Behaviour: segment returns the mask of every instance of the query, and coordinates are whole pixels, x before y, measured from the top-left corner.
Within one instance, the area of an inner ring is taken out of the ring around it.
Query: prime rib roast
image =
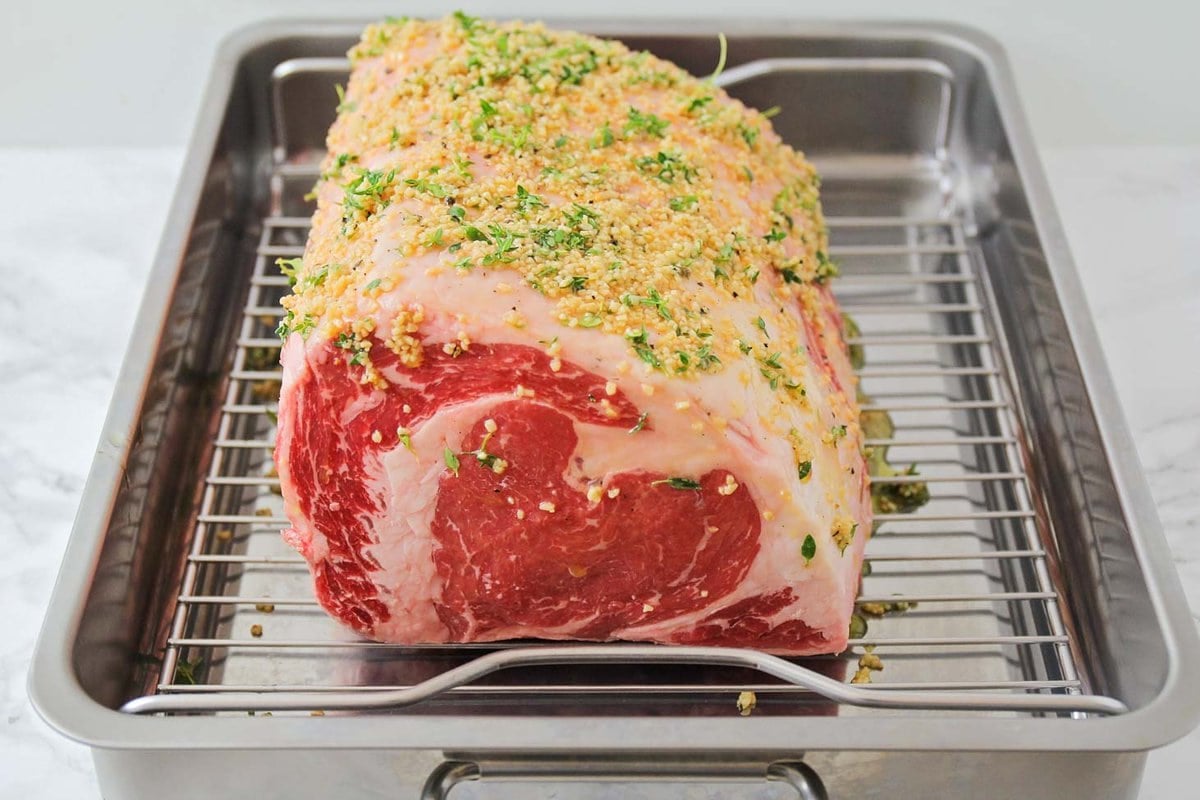
[[[476,642],[509,639],[624,640],[747,647],[783,654],[836,653],[846,646],[872,508],[853,372],[836,303],[815,171],[802,155],[781,142],[768,117],[670,63],[611,41],[519,23],[494,24],[458,14],[441,21],[391,20],[369,27],[351,53],[353,69],[331,131],[304,258],[281,265],[294,282],[281,328],[283,377],[276,459],[290,528],[283,535],[310,563],[320,603],[332,616],[369,638],[392,643]]]

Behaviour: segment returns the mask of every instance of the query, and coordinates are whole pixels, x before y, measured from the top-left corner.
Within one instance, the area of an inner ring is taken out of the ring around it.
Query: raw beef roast
[[[276,459],[291,528],[283,535],[310,562],[319,599],[330,614],[369,638],[396,643],[487,641],[528,637],[745,646],[791,655],[843,650],[872,514],[852,371],[829,281],[832,276],[813,167],[774,133],[767,117],[669,63],[610,41],[523,24],[492,24],[459,14],[442,22],[395,20],[369,27],[351,54],[354,69],[330,133],[310,239],[303,259],[282,266],[295,282],[281,329],[284,371]]]

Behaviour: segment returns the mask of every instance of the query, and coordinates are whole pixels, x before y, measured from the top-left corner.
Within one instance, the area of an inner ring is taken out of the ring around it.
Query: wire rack
[[[839,705],[807,685],[753,671],[750,663],[653,666],[578,663],[503,672],[441,689],[405,713],[479,712],[484,713],[731,713],[731,698],[741,691],[756,691],[761,714],[875,714],[867,696],[892,698],[884,705],[907,710],[937,707],[927,699],[947,691],[969,700],[945,707],[987,714],[1076,714],[1120,710],[1117,701],[1091,696],[1060,593],[1047,525],[1030,471],[1002,333],[988,292],[989,266],[977,250],[970,221],[955,206],[943,157],[898,168],[865,169],[857,162],[822,164],[831,255],[843,269],[834,290],[862,333],[849,342],[865,350],[860,384],[869,408],[890,412],[894,436],[866,443],[887,448],[893,465],[917,464],[920,474],[877,479],[877,483],[925,480],[932,500],[915,514],[879,514],[879,529],[869,544],[859,612],[869,625],[843,655],[796,660],[806,671],[845,686],[866,651],[881,657],[885,668],[852,692],[860,699]],[[310,220],[302,197],[317,176],[319,153],[289,160],[280,91],[275,87],[276,163],[269,177],[273,208],[265,216],[198,515],[156,686],[158,710],[180,710],[167,699],[204,696],[257,697],[260,707],[313,707],[285,700],[298,692],[337,695],[404,691],[507,647],[495,644],[396,646],[364,641],[330,621],[316,604],[306,564],[283,544],[278,531],[286,525],[271,462],[278,380],[276,324],[287,282],[273,262],[302,254]],[[299,59],[279,66],[277,80],[300,73],[336,76],[346,65],[337,59]],[[913,70],[913,65],[880,58],[882,68]],[[879,607],[908,610],[878,616]],[[953,99],[943,91],[944,118]]]

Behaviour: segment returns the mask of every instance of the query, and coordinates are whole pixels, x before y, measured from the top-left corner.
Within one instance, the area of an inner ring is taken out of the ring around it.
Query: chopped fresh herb
[[[787,235],[785,231],[772,227],[769,233],[762,238],[769,242],[776,242],[781,241],[786,238]]]
[[[717,65],[713,72],[706,81],[711,83],[723,72],[726,64],[728,51],[728,42],[725,33],[718,33],[719,47],[719,57]]]
[[[348,153],[343,153],[338,155],[331,167],[320,175],[321,180],[325,180],[339,176],[346,165],[359,159],[357,155]]]
[[[488,230],[491,235],[491,241],[495,247],[494,251],[484,256],[483,261],[484,266],[496,263],[509,263],[513,261],[513,257],[508,254],[516,248],[516,239],[522,235],[496,224],[491,224]]]
[[[492,117],[497,116],[499,112],[494,105],[485,99],[480,99],[480,114],[473,119],[470,126],[472,138],[476,141],[482,141],[484,137],[484,133],[489,127],[489,121]]]
[[[673,210],[679,212],[687,211],[693,207],[698,203],[698,198],[694,195],[685,195],[672,198],[669,202],[669,207]]]
[[[605,122],[603,127],[593,140],[593,147],[610,147],[615,141],[614,135],[608,122]]]
[[[583,55],[581,62],[573,59],[563,65],[559,80],[562,85],[579,85],[585,76],[596,70],[599,65],[596,52],[582,42],[573,48],[565,48],[556,54],[561,56],[578,55]]]
[[[304,278],[303,282],[305,286],[319,287],[323,285],[331,271],[331,265],[325,265]]]
[[[593,211],[585,206],[573,202],[572,209],[563,212],[569,222],[574,226],[581,224],[582,220],[587,219],[593,221],[597,219],[598,215]]]
[[[531,231],[530,235],[534,243],[539,247],[548,250],[555,250],[567,240],[568,232],[559,228],[550,228],[535,228]]]
[[[831,440],[835,442],[846,436],[847,432],[846,425],[843,424],[830,427],[830,434]]]
[[[748,166],[743,165],[741,168],[744,176],[748,182],[753,183],[754,179],[753,173]]]
[[[440,247],[443,243],[443,229],[439,227],[427,237],[424,243],[426,247]]]
[[[368,355],[368,351],[364,349],[360,349],[355,352],[348,362],[352,366],[360,366],[366,363]]]
[[[740,351],[743,355],[749,355],[752,351],[752,346],[740,339],[736,340]]]
[[[182,658],[177,660],[175,669],[174,682],[178,684],[195,685],[198,683],[196,673],[203,664],[203,657],[198,657],[192,661]]]
[[[696,353],[697,363],[697,368],[703,371],[706,371],[721,363],[720,358],[711,352],[711,346],[706,344],[700,347]]]
[[[853,522],[848,530],[845,529],[844,524],[835,524],[832,533],[832,538],[839,547],[840,553],[844,554],[848,546],[852,543],[858,526],[858,522]]]
[[[450,208],[448,213],[453,220],[459,223],[462,223],[465,217],[465,209],[461,206],[455,205]]]
[[[398,433],[398,439],[404,448],[413,453],[413,449],[410,432],[403,431]]]
[[[762,363],[766,366],[773,369],[782,369],[781,358],[781,353],[777,352],[772,354],[768,357],[763,359]]]
[[[652,138],[662,138],[669,122],[651,113],[644,113],[631,106],[628,112],[628,118],[624,127],[624,132],[627,137],[634,134],[643,133]]]
[[[824,251],[818,250],[816,254],[817,260],[817,266],[815,280],[818,284],[824,283],[828,279],[839,275],[840,271],[836,264],[830,260]]]
[[[338,99],[338,104],[336,109],[337,113],[350,112],[354,111],[357,104],[352,102],[347,102],[346,97],[345,88],[340,84],[335,84],[335,89]]]
[[[644,362],[655,368],[661,368],[661,363],[654,351],[653,348],[647,345],[635,345],[635,350],[639,358]]]
[[[680,156],[676,154],[659,151],[656,155],[639,157],[635,161],[635,165],[640,172],[647,174],[665,183],[673,183],[677,175],[682,175],[686,182],[691,183],[698,173],[694,168],[685,164]]]
[[[650,482],[653,485],[658,485],[665,484],[675,489],[682,490],[689,490],[693,491],[700,490],[701,484],[697,481],[691,479],[680,477],[670,477]]]
[[[569,140],[566,135],[561,135],[555,139],[554,144],[555,148],[562,148],[567,144]]]
[[[786,283],[799,284],[803,283],[803,281],[792,267],[781,268],[780,273]]]
[[[343,222],[348,223],[353,219],[355,212],[362,211],[368,215],[379,209],[387,206],[390,201],[385,195],[395,179],[395,171],[369,170],[359,168],[357,172],[357,176],[343,187],[345,191],[343,202]]]
[[[657,289],[651,288],[648,297],[644,298],[640,298],[636,301],[642,305],[652,307],[656,309],[659,316],[666,321],[673,321],[673,317],[668,307],[667,302],[659,293]]]
[[[766,324],[765,320],[760,316],[755,318],[754,323],[756,327],[758,327],[763,334],[769,337],[769,335]]]
[[[458,457],[448,446],[444,448],[444,462],[448,469],[457,477],[461,465]]]
[[[799,480],[803,481],[811,474],[812,466],[812,460],[808,460],[798,463],[798,476]]]
[[[372,291],[380,286],[382,280],[377,278],[369,282],[364,288],[364,293]]]
[[[407,179],[403,182],[409,186],[415,188],[418,192],[430,194],[432,196],[440,199],[446,197],[447,193],[445,188],[441,185],[427,180],[423,178]]]
[[[639,417],[637,422],[634,427],[629,430],[630,435],[640,432],[644,427],[648,417],[648,412],[643,412]]]
[[[291,323],[294,319],[294,312],[288,310],[275,329],[275,334],[279,337],[281,341],[286,340],[287,336],[292,332]]]
[[[814,538],[811,534],[807,534],[804,539],[801,548],[801,553],[805,560],[806,566],[815,557],[816,551],[816,542]]]
[[[453,11],[453,16],[459,24],[462,29],[469,35],[474,33],[480,22],[480,18],[470,16],[460,10]]]
[[[769,108],[761,112],[764,117],[768,119],[772,118],[777,115],[781,112],[781,107],[777,105]]]
[[[687,113],[691,114],[701,109],[714,100],[714,96],[703,96],[705,97],[696,98],[691,100],[686,108]]]
[[[302,258],[287,259],[279,258],[275,262],[283,276],[287,278],[290,286],[294,286],[296,283],[297,275],[303,265]]]
[[[584,314],[580,319],[579,325],[584,328],[594,328],[600,326],[602,322],[601,318],[594,314],[589,312]]]
[[[585,288],[588,278],[585,276],[572,276],[568,281],[567,286],[573,293],[577,293]]]
[[[458,270],[469,271],[473,268],[472,260],[469,256],[465,256],[454,262],[453,266]]]
[[[534,208],[547,206],[543,199],[536,195],[531,193],[522,186],[518,184],[516,197],[517,201],[517,209],[522,215]]]
[[[738,123],[736,127],[739,134],[749,148],[754,149],[760,132],[757,128],[753,128],[742,123]]]
[[[484,233],[474,226],[466,226],[464,233],[469,241],[480,241],[488,243],[491,243],[491,239]]]

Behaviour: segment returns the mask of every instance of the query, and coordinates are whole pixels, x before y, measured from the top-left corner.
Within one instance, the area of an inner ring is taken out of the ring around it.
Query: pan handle
[[[522,761],[478,762],[466,760],[452,760],[443,762],[431,772],[422,790],[419,800],[445,800],[456,785],[470,781],[521,782],[749,782],[757,780],[773,781],[792,786],[800,800],[829,800],[823,781],[811,767],[802,761],[779,761],[767,765],[747,763],[707,763],[699,762],[655,763],[639,761],[577,760],[568,761],[552,760],[538,762]]]

